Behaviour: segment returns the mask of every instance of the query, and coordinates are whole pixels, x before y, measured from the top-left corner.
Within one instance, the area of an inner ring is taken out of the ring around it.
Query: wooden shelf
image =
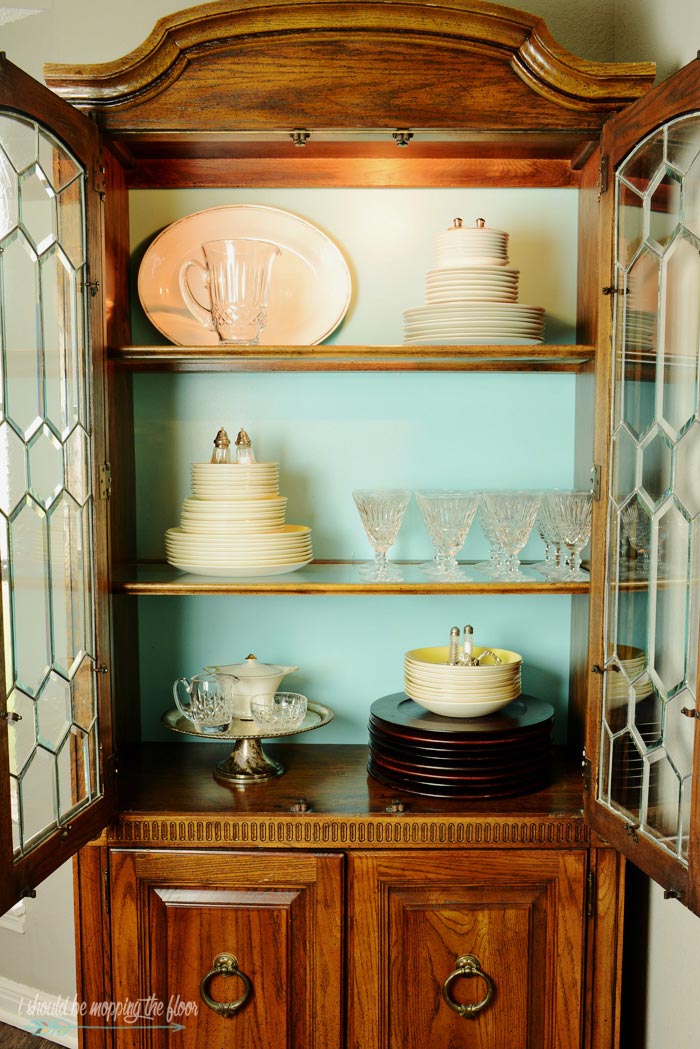
[[[428,580],[416,562],[400,562],[404,577],[402,582],[366,582],[359,577],[358,566],[364,562],[346,561],[338,562],[314,561],[303,569],[283,575],[230,579],[185,573],[163,562],[145,562],[115,567],[112,583],[112,592],[140,596],[210,595],[223,593],[236,594],[427,594],[516,594],[520,593],[563,594],[579,594],[589,592],[589,582],[550,582],[526,564],[522,567],[529,580],[509,583],[491,580],[468,563],[463,565],[474,581],[438,582]]]
[[[186,371],[373,371],[389,370],[542,371],[578,372],[595,359],[595,347],[591,345],[557,344],[536,344],[532,345],[348,346],[344,345],[244,347],[204,346],[127,346],[111,349],[109,356],[112,361],[135,370]]]
[[[394,843],[390,827],[418,816],[440,815],[444,820],[450,820],[463,838],[465,817],[488,823],[493,833],[492,845],[527,844],[508,822],[520,818],[527,826],[533,844],[557,847],[562,843],[551,828],[564,829],[567,840],[584,840],[589,836],[583,821],[581,759],[561,748],[553,748],[551,786],[535,793],[508,798],[464,801],[403,794],[395,787],[385,786],[367,775],[367,749],[366,745],[266,743],[266,751],[282,760],[287,770],[279,779],[248,785],[235,793],[233,805],[231,789],[217,782],[212,775],[213,766],[231,750],[230,744],[201,742],[182,745],[175,743],[143,744],[132,752],[126,751],[120,759],[119,817],[114,827],[106,832],[103,839],[138,838],[151,821],[160,819],[219,821],[218,847],[225,845],[221,821],[243,824],[288,816],[290,824],[315,823],[334,815],[355,819],[359,825],[385,825],[384,848]],[[313,811],[300,817],[291,810],[298,798],[308,798]],[[406,814],[399,816],[386,810],[396,796],[405,800]],[[159,835],[159,846],[178,844],[176,827],[171,838],[165,826]],[[435,846],[432,837],[410,841],[412,845]],[[244,838],[238,833],[227,844],[241,844]],[[529,821],[538,821],[538,828],[533,836]],[[270,837],[266,847],[274,847],[276,842]],[[363,837],[356,838],[362,848]]]

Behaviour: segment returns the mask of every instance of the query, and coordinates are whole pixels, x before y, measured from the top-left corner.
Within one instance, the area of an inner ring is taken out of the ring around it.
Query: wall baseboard
[[[57,996],[10,980],[0,975],[0,1021],[29,1032],[34,1033],[47,1040],[70,1049],[78,1049],[78,1035],[74,1020],[69,1013],[70,1001],[63,996]]]

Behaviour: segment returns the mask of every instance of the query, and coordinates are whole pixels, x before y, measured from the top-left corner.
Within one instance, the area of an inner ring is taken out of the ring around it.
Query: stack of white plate
[[[282,527],[285,522],[287,498],[279,495],[270,495],[259,498],[248,498],[233,500],[223,500],[196,498],[185,498],[181,514],[181,528],[183,532],[202,534],[221,534],[230,535],[263,532]]]
[[[478,219],[475,227],[463,227],[461,219],[455,219],[452,227],[437,234],[434,238],[434,246],[433,257],[436,268],[446,268],[456,266],[506,266],[508,262],[508,234],[502,231],[488,228],[482,219]]]
[[[221,576],[266,575],[286,573],[302,567],[312,561],[311,528],[303,525],[286,525],[280,528],[241,535],[198,534],[186,532],[179,528],[168,529],[165,534],[166,555],[168,562],[181,570],[198,574]]]
[[[516,268],[497,268],[486,266],[474,266],[469,268],[461,267],[427,271],[425,283],[425,293],[426,303],[477,301],[500,302],[517,301],[519,272]]]
[[[451,301],[412,308],[405,311],[405,344],[452,343],[487,344],[492,343],[525,344],[542,342],[544,335],[544,308],[510,302],[463,302]]]
[[[234,500],[256,498],[279,494],[279,468],[277,463],[229,464],[192,463],[192,493],[196,498],[219,500]]]
[[[652,312],[628,309],[625,320],[625,341],[627,349],[632,349],[645,352],[655,351],[656,347],[657,323],[657,314]]]
[[[407,652],[404,661],[404,692],[415,702],[434,713],[449,717],[473,718],[488,715],[507,705],[521,694],[521,673],[522,657],[517,653],[500,649],[492,650],[502,662],[496,663],[492,656],[486,656],[483,665],[472,666],[450,665],[448,661],[449,652],[448,645],[415,649]],[[476,645],[472,651],[475,658],[486,650]]]
[[[606,693],[608,705],[616,707],[627,704],[630,693],[630,681],[634,690],[635,702],[645,698],[655,691],[649,674],[645,672],[647,667],[647,656],[643,650],[630,646],[618,645],[617,650],[618,661],[624,673],[612,673],[606,674]]]

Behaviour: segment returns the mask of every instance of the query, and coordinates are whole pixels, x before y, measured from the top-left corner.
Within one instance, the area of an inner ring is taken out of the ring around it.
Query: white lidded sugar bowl
[[[251,720],[250,700],[252,696],[262,695],[272,697],[278,689],[281,682],[286,675],[299,669],[299,667],[263,663],[250,653],[242,663],[225,665],[208,666],[204,669],[210,673],[232,675],[237,679],[234,703],[234,719]]]

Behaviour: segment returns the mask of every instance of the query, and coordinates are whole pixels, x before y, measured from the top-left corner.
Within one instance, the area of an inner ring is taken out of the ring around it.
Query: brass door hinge
[[[583,789],[585,793],[590,793],[592,780],[592,767],[590,759],[584,753],[582,761],[582,769]]]
[[[598,198],[607,192],[609,185],[609,158],[607,154],[601,156],[599,169],[598,188]]]
[[[591,483],[593,499],[599,502],[601,495],[601,466],[598,464],[594,464],[591,471]]]
[[[110,901],[110,884],[109,867],[104,868],[102,873],[103,907],[105,913],[109,915],[111,910]]]
[[[594,872],[589,870],[586,880],[586,916],[590,919],[594,917],[595,911],[595,899],[596,895],[595,890],[595,877]]]
[[[98,498],[101,500],[106,500],[110,498],[111,494],[111,471],[110,464],[107,462],[99,465],[99,479]]]

